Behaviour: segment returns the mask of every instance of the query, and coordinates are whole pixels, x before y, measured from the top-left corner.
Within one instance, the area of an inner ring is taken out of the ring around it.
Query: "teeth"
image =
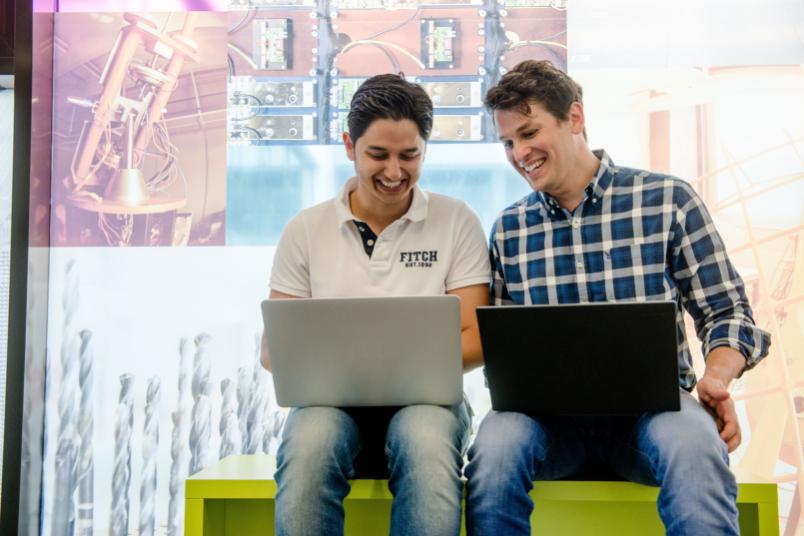
[[[539,168],[544,164],[545,160],[544,158],[541,159],[536,161],[530,165],[525,165],[524,162],[520,162],[520,166],[528,173],[529,173],[535,169]]]
[[[379,179],[382,185],[388,188],[393,188],[391,189],[398,187],[401,183],[402,181],[393,182],[389,182],[381,179]]]

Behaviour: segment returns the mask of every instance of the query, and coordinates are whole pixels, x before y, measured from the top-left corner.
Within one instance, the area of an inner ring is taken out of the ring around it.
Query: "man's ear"
[[[355,161],[355,148],[350,135],[348,132],[343,132],[342,136],[347,155],[351,161]]]
[[[568,114],[572,134],[583,134],[585,126],[585,117],[582,103],[576,101],[571,104]]]

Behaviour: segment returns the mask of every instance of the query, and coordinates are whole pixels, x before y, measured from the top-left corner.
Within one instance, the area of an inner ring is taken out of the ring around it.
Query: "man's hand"
[[[734,403],[727,388],[721,380],[705,376],[697,383],[697,390],[701,404],[714,418],[722,440],[726,443],[729,452],[734,451],[739,445],[741,441],[741,433]]]
[[[700,403],[714,418],[722,440],[726,443],[729,452],[734,451],[739,445],[741,441],[741,433],[733,399],[731,398],[728,387],[732,380],[738,376],[745,367],[745,359],[741,353],[729,347],[722,346],[711,350],[707,356],[705,373],[697,385]]]

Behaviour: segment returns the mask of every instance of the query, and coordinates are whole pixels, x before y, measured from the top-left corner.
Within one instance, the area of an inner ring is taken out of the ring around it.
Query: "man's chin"
[[[529,179],[527,181],[532,190],[538,192],[543,190],[541,189],[538,181],[533,181]]]
[[[545,189],[548,183],[547,177],[543,175],[540,175],[534,178],[526,178],[528,183],[534,191],[537,191],[546,193]]]

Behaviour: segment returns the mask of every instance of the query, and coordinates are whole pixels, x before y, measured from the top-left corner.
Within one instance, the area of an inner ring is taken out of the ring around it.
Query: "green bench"
[[[657,488],[621,481],[542,481],[530,493],[536,505],[531,520],[534,534],[586,534],[628,536],[662,535],[664,531],[656,509]],[[276,485],[273,479],[276,459],[268,455],[240,455],[228,457],[188,478],[186,484],[185,536],[252,535],[273,535]],[[384,480],[353,480],[350,492],[345,501],[346,519],[346,534],[351,536],[388,534],[391,501],[392,497]],[[738,498],[742,535],[779,536],[776,483],[740,483]]]

